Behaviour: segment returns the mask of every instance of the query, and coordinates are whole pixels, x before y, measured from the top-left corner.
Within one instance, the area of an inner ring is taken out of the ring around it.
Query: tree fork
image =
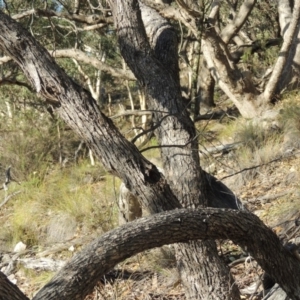
[[[178,53],[177,48],[177,36],[172,26],[156,12],[143,4],[140,11],[138,1],[132,0],[118,1],[111,1],[115,25],[118,30],[119,43],[122,55],[136,77],[145,88],[149,100],[148,104],[150,109],[154,111],[154,122],[160,123],[155,132],[160,144],[166,146],[161,148],[161,155],[167,180],[183,207],[207,207],[210,187],[206,181],[206,177],[200,166],[198,150],[198,142],[194,125],[182,100],[179,81]],[[239,292],[230,275],[228,268],[219,257],[215,243],[211,241],[193,242],[176,246],[177,263],[188,299],[239,299]],[[172,147],[176,144],[182,145],[182,147]]]

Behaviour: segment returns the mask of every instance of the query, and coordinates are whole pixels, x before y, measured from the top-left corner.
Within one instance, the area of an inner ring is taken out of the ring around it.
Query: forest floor
[[[268,138],[263,138],[258,148],[270,152],[265,160],[257,160],[255,156],[248,157],[249,165],[243,165],[238,158],[243,154],[230,151],[218,152],[203,158],[203,168],[210,171],[230,188],[248,209],[257,215],[285,241],[293,241],[300,236],[299,229],[295,224],[295,220],[300,217],[300,189],[299,185],[300,173],[300,149],[287,142],[285,138],[280,139],[276,142],[279,150],[271,147],[265,147]],[[99,282],[92,293],[85,299],[90,300],[103,299],[107,300],[118,299],[124,300],[141,299],[158,299],[162,300],[185,299],[184,293],[176,267],[172,246],[166,246],[161,249],[154,249],[139,254],[118,265],[103,278]],[[0,266],[2,270],[7,270],[8,262],[13,262],[9,278],[15,283],[30,297],[48,281],[59,267],[94,238],[104,231],[95,229],[92,233],[86,234],[84,230],[79,230],[65,241],[52,244],[46,248],[37,246],[18,253],[8,252],[2,254]],[[261,279],[263,272],[256,262],[246,253],[230,241],[218,241],[218,250],[230,268],[240,290],[242,299],[261,299],[262,286]],[[223,145],[236,142],[236,139],[229,140],[230,134],[216,139],[215,134],[221,125],[219,121],[214,121],[206,132],[206,145],[208,149],[211,144]],[[52,269],[45,271],[42,266],[38,269],[30,268],[30,260],[36,265],[41,258],[49,260],[43,264],[50,264]],[[102,179],[92,183],[93,189],[100,190],[106,186],[106,181]],[[263,155],[255,148],[252,153]],[[57,265],[52,265],[54,260]]]

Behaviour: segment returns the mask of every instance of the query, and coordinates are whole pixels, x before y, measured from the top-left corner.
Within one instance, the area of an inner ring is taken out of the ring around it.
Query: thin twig
[[[5,197],[4,201],[0,204],[0,208],[5,205],[8,201],[9,199],[18,194],[22,192],[21,191],[17,191]]]

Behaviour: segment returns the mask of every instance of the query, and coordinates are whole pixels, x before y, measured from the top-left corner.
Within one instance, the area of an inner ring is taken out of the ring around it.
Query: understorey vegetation
[[[22,2],[17,0],[12,2],[0,1],[0,181],[0,220],[3,225],[0,231],[0,299],[181,299],[300,299],[299,219],[299,144],[300,128],[299,61],[300,57],[299,34],[300,1],[259,2],[254,0],[234,1],[182,1],[115,0]]]

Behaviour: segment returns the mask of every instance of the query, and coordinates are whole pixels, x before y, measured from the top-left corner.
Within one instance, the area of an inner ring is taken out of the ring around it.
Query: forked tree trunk
[[[76,84],[59,68],[48,52],[44,49],[17,23],[0,11],[0,47],[16,61],[28,79],[35,87],[38,93],[50,102],[55,111],[87,144],[93,151],[96,157],[101,159],[105,167],[123,180],[126,185],[143,203],[152,214],[181,207],[177,195],[186,206],[196,207],[200,200],[204,200],[202,191],[206,185],[206,177],[200,177],[199,159],[194,126],[180,100],[180,90],[175,77],[170,75],[157,59],[151,56],[143,27],[135,26],[135,17],[131,22],[125,17],[125,29],[119,24],[118,28],[120,39],[121,51],[133,56],[127,61],[135,62],[135,65],[147,72],[142,74],[140,80],[146,88],[152,100],[152,106],[159,100],[156,106],[162,114],[156,117],[156,121],[165,125],[159,133],[162,144],[172,145],[172,152],[164,150],[162,154],[173,190],[155,166],[142,156],[136,147],[125,139],[110,120],[99,109],[95,101],[87,91]],[[215,255],[218,265],[210,264],[207,259],[204,265],[210,268],[204,282],[198,281],[203,271],[201,261],[206,258],[201,256],[202,246],[195,247],[195,243],[179,246],[182,251],[180,262],[181,272],[189,272],[189,264],[193,264],[191,268],[195,275],[185,277],[194,280],[198,285],[190,287],[187,294],[194,299],[214,299],[217,295],[220,299],[235,298],[234,293],[229,289],[231,285],[227,268]],[[117,12],[119,17],[124,15],[126,6]],[[130,12],[136,16],[138,12],[135,2],[135,10]],[[174,160],[171,158],[169,163],[168,153],[173,153]],[[129,2],[119,1],[120,7]],[[182,140],[178,140],[179,135],[183,133]],[[133,28],[138,31],[127,32]],[[216,254],[215,246],[211,252]],[[128,51],[122,47],[130,47]],[[236,287],[233,292],[238,293]],[[189,258],[194,259],[190,263]],[[208,286],[214,286],[213,290]]]
[[[204,207],[208,205],[207,191],[209,187],[200,166],[198,151],[198,143],[194,125],[182,100],[179,82],[179,72],[177,50],[177,36],[172,26],[158,14],[148,7],[141,5],[143,24],[139,11],[138,2],[133,0],[111,1],[115,22],[118,32],[120,48],[122,55],[130,68],[138,79],[141,85],[144,86],[149,99],[148,108],[155,111],[153,119],[155,124],[160,124],[156,130],[156,135],[161,146],[161,155],[166,176],[171,187],[183,207]],[[176,246],[177,264],[186,293],[188,299],[239,299],[239,293],[224,262],[219,258],[214,240],[203,242],[191,242],[187,244],[180,244]],[[150,46],[154,50],[154,57],[149,50]],[[145,28],[148,35],[148,40],[145,34]]]
[[[288,84],[292,77],[299,69],[296,59],[300,59],[295,49],[300,49],[299,43],[296,42],[299,35],[299,19],[300,1],[296,1],[294,6],[292,18],[285,23],[284,30],[284,42],[280,51],[280,54],[274,67],[273,73],[267,84],[264,92],[259,94],[250,78],[244,76],[232,62],[230,58],[226,44],[229,34],[220,35],[225,39],[223,40],[217,33],[213,26],[209,27],[205,32],[203,44],[203,52],[212,75],[220,87],[235,104],[242,116],[248,118],[252,118],[262,114],[269,108],[278,87],[281,91]],[[286,8],[288,0],[283,1],[279,1],[279,8],[283,6]],[[245,3],[250,2],[252,6],[256,1],[246,0]]]

